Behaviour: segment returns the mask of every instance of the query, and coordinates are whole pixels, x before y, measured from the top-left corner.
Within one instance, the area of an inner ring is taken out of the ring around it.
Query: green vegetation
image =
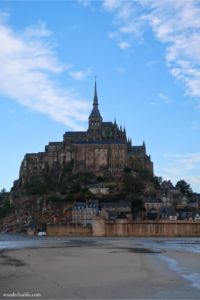
[[[141,162],[137,160],[133,160],[133,170],[137,172],[140,172],[143,168],[143,167]]]
[[[4,187],[0,192],[0,202],[2,202],[7,193],[6,189]]]
[[[65,197],[64,202],[73,202],[74,200],[74,195],[70,194],[68,194],[66,198]]]
[[[149,170],[147,169],[143,169],[145,170],[141,170],[139,173],[140,178],[147,182],[150,182],[152,179],[152,175],[151,175]]]
[[[130,173],[131,172],[131,168],[125,167],[124,170],[124,172]]]
[[[193,192],[191,186],[190,188],[190,184],[188,184],[185,180],[181,180],[179,181],[178,181],[176,185],[177,187],[179,186],[181,190],[181,194],[182,193],[187,196],[191,196],[191,195]]]
[[[81,187],[79,181],[76,181],[73,186],[73,189],[72,194],[73,194],[77,193],[81,191]]]
[[[18,180],[16,180],[13,182],[13,186],[10,191],[16,190],[15,189],[18,183]]]
[[[105,180],[102,176],[98,176],[97,179],[97,181],[102,182]]]
[[[32,177],[30,181],[25,184],[25,189],[27,194],[35,195],[35,194],[39,195],[43,194],[45,189],[45,185],[43,181],[38,177]]]
[[[117,189],[117,184],[107,184],[107,185],[110,189],[111,190],[115,189],[116,187]]]
[[[52,194],[52,195],[48,197],[47,202],[63,202],[63,200],[61,196],[57,194]]]
[[[0,219],[2,219],[6,217],[11,211],[13,207],[12,204],[7,203],[5,204],[1,207],[0,208]]]

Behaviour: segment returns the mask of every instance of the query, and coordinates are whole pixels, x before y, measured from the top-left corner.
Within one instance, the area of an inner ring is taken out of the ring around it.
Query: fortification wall
[[[200,222],[198,221],[140,221],[120,220],[110,221],[104,220],[104,224],[102,224],[102,220],[98,219],[93,220],[93,233],[92,231],[93,236],[109,236],[107,237],[119,236],[130,237],[128,236],[143,237],[157,237],[155,236],[164,237],[178,237],[180,236],[184,237],[191,236],[195,237],[200,236]]]
[[[47,228],[46,232],[47,236],[92,236],[92,227],[84,227],[78,224],[47,224]]]

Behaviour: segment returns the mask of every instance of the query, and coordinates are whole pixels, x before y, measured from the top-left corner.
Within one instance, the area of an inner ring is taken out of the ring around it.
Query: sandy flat
[[[0,253],[0,298],[4,300],[3,294],[17,292],[41,293],[40,299],[200,299],[200,289],[196,286],[192,285],[194,282],[183,275],[200,274],[199,260],[200,254],[186,251],[181,249],[155,249],[162,252],[158,254],[150,252],[155,250],[129,242],[99,242],[82,240],[80,241],[72,241],[57,243],[56,242],[42,245],[18,249],[4,250]]]

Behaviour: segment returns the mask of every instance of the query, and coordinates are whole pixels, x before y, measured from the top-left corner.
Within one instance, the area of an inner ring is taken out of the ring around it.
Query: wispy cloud
[[[130,47],[130,44],[126,42],[122,42],[118,44],[119,48],[125,51],[126,49]]]
[[[105,0],[102,6],[108,11],[114,13],[115,23],[118,27],[113,36],[117,38],[117,41],[124,39],[136,37],[141,37],[145,30],[151,28],[158,41],[166,45],[166,51],[165,58],[171,74],[173,76],[178,80],[183,82],[185,86],[185,94],[196,97],[200,97],[200,49],[200,10],[199,1],[194,0],[186,1],[174,1],[164,0],[160,1],[154,0],[135,0],[127,5],[125,1]]]
[[[48,30],[43,22],[39,22],[36,26],[30,28],[26,28],[22,33],[16,32],[7,25],[9,17],[0,11],[0,39],[1,43],[0,52],[0,94],[17,101],[22,105],[26,106],[31,110],[49,115],[54,120],[63,123],[74,129],[81,130],[84,128],[79,123],[79,121],[86,121],[88,116],[89,103],[85,102],[70,86],[66,89],[61,88],[56,80],[56,76],[69,68],[71,64],[59,62],[58,56],[55,50],[56,45],[55,40],[51,37],[52,33]]]
[[[125,70],[122,68],[118,67],[117,70],[122,73],[124,73]]]
[[[161,93],[159,93],[159,97],[164,100],[165,103],[171,103],[172,101],[169,97],[164,95]]]
[[[70,70],[69,74],[72,78],[79,81],[83,81],[85,78],[87,76],[91,74],[91,70],[89,67],[87,70],[83,71],[79,71],[71,72]]]
[[[11,114],[15,114],[15,111],[11,110],[12,109],[8,109],[9,113]]]
[[[152,105],[156,105],[156,103],[154,102],[149,103]]]
[[[200,166],[200,152],[195,152],[197,153],[176,154],[165,154],[164,157],[162,170],[160,170],[160,174],[166,179],[171,179],[175,184],[178,180],[183,179],[189,182],[193,187],[195,189],[199,192],[200,176],[199,172]]]

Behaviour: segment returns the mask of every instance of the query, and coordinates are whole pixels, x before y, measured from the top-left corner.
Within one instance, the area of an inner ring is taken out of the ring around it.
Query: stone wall
[[[84,227],[78,224],[72,224],[74,223],[68,224],[58,224],[54,223],[52,224],[47,224],[47,228],[46,232],[47,236],[92,236],[92,227]]]
[[[141,221],[119,220],[111,221],[103,220],[97,217],[93,222],[93,236],[122,236],[126,237],[130,236],[141,237],[148,237],[157,236],[164,237],[195,236],[200,236],[200,221],[168,221],[170,220],[164,221]]]

